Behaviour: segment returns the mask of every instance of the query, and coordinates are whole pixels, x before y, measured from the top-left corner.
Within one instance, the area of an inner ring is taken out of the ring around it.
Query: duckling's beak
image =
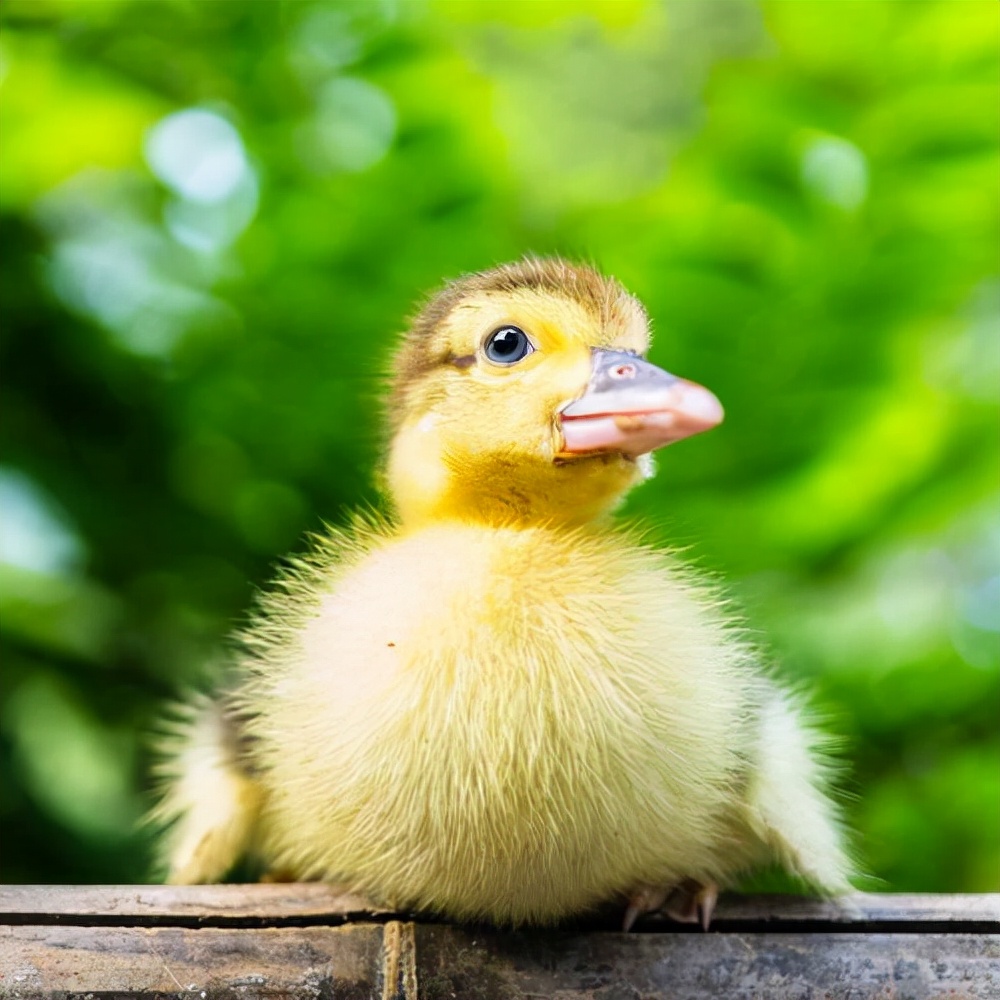
[[[717,398],[707,389],[669,373],[634,354],[593,348],[591,376],[585,392],[560,411],[560,422],[563,438],[562,455],[578,455],[596,452],[617,451],[632,458],[716,426],[723,418],[723,409]]]

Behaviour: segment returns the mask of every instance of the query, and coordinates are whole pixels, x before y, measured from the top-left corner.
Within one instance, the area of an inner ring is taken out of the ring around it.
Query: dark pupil
[[[525,354],[527,346],[527,337],[519,328],[511,326],[500,329],[493,334],[487,346],[487,354],[493,360],[502,362],[519,360]]]
[[[520,336],[519,332],[511,329],[505,329],[496,334],[493,341],[495,354],[505,357],[514,354],[520,348]]]

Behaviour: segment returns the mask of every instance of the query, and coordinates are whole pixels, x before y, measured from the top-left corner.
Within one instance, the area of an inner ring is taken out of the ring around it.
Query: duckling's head
[[[616,281],[587,268],[555,259],[528,259],[454,281],[433,297],[415,319],[396,356],[390,407],[392,434],[387,470],[389,487],[403,524],[455,519],[495,524],[582,523],[610,511],[631,487],[648,475],[652,464],[645,458],[651,450],[718,424],[723,409],[709,391],[652,366],[643,356],[649,345],[649,323],[642,305]]]

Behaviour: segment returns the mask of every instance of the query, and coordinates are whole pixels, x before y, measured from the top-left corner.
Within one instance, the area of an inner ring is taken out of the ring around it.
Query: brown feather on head
[[[435,342],[434,334],[463,302],[480,295],[514,295],[525,291],[547,294],[577,303],[590,315],[599,327],[617,333],[634,324],[646,330],[648,319],[641,303],[615,279],[601,274],[589,266],[571,263],[561,258],[528,256],[520,260],[451,280],[430,297],[411,322],[408,330],[394,357],[389,404],[389,421],[395,429],[406,411],[410,388],[428,373],[443,365],[454,365],[460,368],[472,366],[475,355],[454,355],[444,342]]]

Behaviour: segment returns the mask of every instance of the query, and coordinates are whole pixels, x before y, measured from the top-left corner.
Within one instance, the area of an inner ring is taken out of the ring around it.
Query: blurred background
[[[126,882],[148,878],[151,845],[135,825],[148,801],[146,737],[164,700],[201,679],[282,554],[303,548],[305,534],[377,500],[380,372],[414,302],[445,278],[537,251],[587,259],[617,276],[648,305],[656,333],[653,360],[714,389],[728,409],[724,427],[661,453],[659,477],[634,494],[628,508],[726,584],[780,673],[809,689],[845,739],[847,810],[863,863],[884,890],[1000,890],[1000,6],[976,0],[856,3],[650,0],[272,2],[163,0],[6,0],[0,37],[2,365],[0,598],[3,650],[0,877],[7,881]]]

